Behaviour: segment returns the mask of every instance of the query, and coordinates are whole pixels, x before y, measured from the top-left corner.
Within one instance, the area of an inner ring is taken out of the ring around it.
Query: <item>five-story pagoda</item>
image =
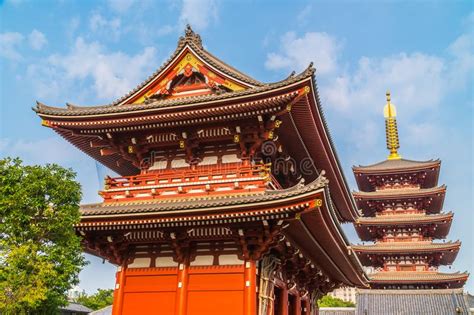
[[[445,239],[451,226],[453,213],[441,213],[446,190],[444,185],[438,187],[438,177],[441,164],[439,160],[417,161],[402,159],[398,152],[399,145],[395,106],[391,102],[389,93],[387,93],[387,103],[384,108],[387,147],[390,153],[386,160],[373,165],[352,167],[360,191],[352,193],[363,216],[355,221],[355,229],[362,241],[370,241],[375,243],[362,245],[356,245],[352,247],[357,253],[363,265],[371,268],[373,273],[370,275],[372,288],[392,289],[461,288],[469,276],[465,273],[442,273],[438,271],[438,266],[452,264],[460,248],[460,242],[434,242],[433,239]]]
[[[296,315],[317,313],[316,299],[341,285],[364,287],[368,282],[361,265],[341,229],[340,222],[354,222],[358,213],[341,170],[322,112],[311,65],[303,72],[275,83],[260,83],[221,61],[204,49],[200,37],[188,27],[169,60],[150,77],[127,95],[108,105],[89,107],[69,105],[65,108],[52,107],[39,103],[35,109],[45,125],[90,156],[118,173],[121,177],[105,179],[103,202],[81,206],[82,218],[76,229],[83,239],[85,251],[103,258],[118,266],[113,309],[113,314],[240,315]]]

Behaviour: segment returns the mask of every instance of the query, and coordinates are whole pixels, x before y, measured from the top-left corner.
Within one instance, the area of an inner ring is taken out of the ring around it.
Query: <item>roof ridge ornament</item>
[[[187,24],[185,30],[185,35],[180,37],[179,40],[178,44],[180,45],[184,45],[186,43],[192,43],[199,47],[201,49],[203,49],[202,42],[202,40],[199,34],[195,33],[191,27],[190,24]]]
[[[389,91],[387,91],[386,96],[387,103],[385,104],[383,112],[384,112],[386,131],[386,140],[387,148],[390,153],[387,159],[390,160],[398,160],[402,158],[398,152],[400,146],[399,143],[398,130],[396,118],[396,109],[395,105],[391,103],[391,96]]]
[[[303,71],[304,75],[313,75],[316,71],[316,69],[314,67],[314,63],[311,61],[307,68]]]

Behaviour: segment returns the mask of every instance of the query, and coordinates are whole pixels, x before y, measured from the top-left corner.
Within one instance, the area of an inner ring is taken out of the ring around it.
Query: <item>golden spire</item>
[[[387,99],[387,103],[384,108],[384,113],[386,129],[386,138],[387,148],[390,152],[388,158],[389,160],[402,159],[398,152],[399,146],[398,130],[397,126],[396,117],[396,109],[395,105],[391,103],[390,93],[388,90],[386,94]]]

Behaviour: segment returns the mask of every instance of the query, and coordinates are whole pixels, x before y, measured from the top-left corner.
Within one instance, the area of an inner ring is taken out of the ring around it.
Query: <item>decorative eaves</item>
[[[199,197],[159,199],[145,201],[104,203],[81,205],[81,213],[83,218],[96,215],[123,213],[142,213],[160,211],[185,210],[209,207],[224,207],[232,205],[254,203],[268,201],[279,200],[302,194],[313,191],[326,186],[329,181],[321,174],[315,181],[305,186],[299,184],[287,189],[274,191],[268,190],[263,193],[259,193],[243,195],[224,195]]]

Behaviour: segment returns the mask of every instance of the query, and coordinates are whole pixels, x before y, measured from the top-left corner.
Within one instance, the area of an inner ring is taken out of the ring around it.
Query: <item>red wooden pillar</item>
[[[176,303],[176,315],[186,315],[187,307],[187,297],[188,275],[188,270],[189,266],[187,258],[184,263],[179,263],[178,278],[177,298]]]
[[[127,265],[128,264],[124,263],[117,269],[119,269],[116,275],[116,283],[114,297],[114,301],[112,310],[112,314],[115,315],[122,315],[123,305],[124,293],[125,281]]]
[[[288,291],[286,287],[286,286],[283,288],[281,288],[280,295],[280,304],[279,306],[281,315],[287,315],[289,314],[288,303]]]
[[[256,282],[256,262],[253,260],[249,260],[245,262],[245,267],[244,278],[245,282],[244,297],[244,315],[256,315],[257,311],[257,305]]]
[[[302,315],[301,308],[302,310],[301,303],[301,298],[299,294],[298,294],[294,296],[294,302],[292,306],[291,314],[294,315]]]
[[[307,300],[302,301],[303,308],[302,313],[302,315],[311,315],[311,307],[309,299],[305,299]]]

